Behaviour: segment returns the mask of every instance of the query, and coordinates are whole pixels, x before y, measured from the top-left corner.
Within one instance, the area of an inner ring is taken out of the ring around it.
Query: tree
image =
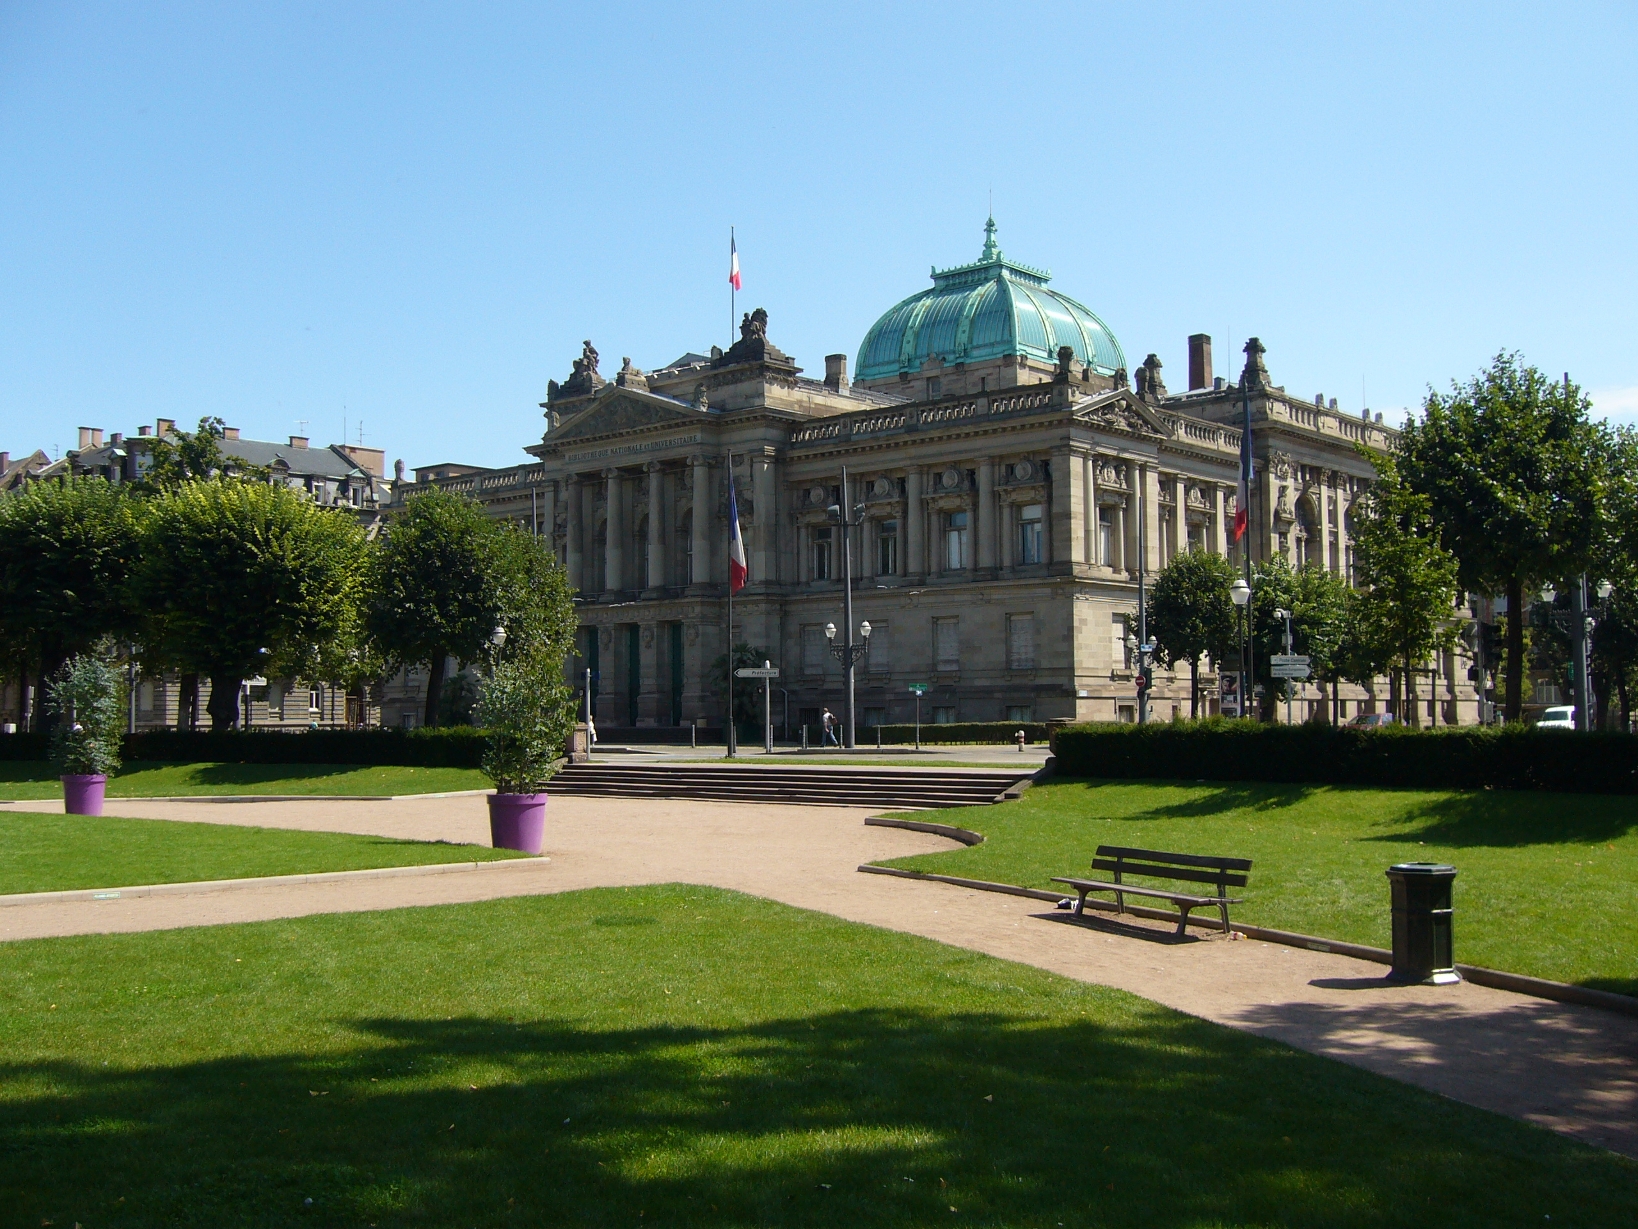
[[[230,476],[253,480],[266,480],[269,470],[225,456],[218,442],[227,436],[224,419],[207,416],[200,418],[196,432],[175,431],[156,437],[148,444],[147,461],[137,485],[142,491],[155,492],[174,489],[188,482],[222,476]]]
[[[480,504],[461,495],[435,490],[409,498],[402,513],[388,524],[383,547],[375,554],[370,580],[366,627],[387,661],[401,665],[425,664],[429,673],[423,724],[437,726],[448,657],[464,662],[476,661],[511,604],[527,607],[521,595],[498,584],[499,558],[505,551],[502,527],[486,515]]]
[[[1272,678],[1271,656],[1285,653],[1286,621],[1274,613],[1281,609],[1291,612],[1292,653],[1309,656],[1311,669],[1316,676],[1331,677],[1336,667],[1336,658],[1344,633],[1348,599],[1342,596],[1347,584],[1316,565],[1293,571],[1284,557],[1278,556],[1254,568],[1251,622],[1256,678],[1266,686],[1259,712],[1265,721],[1275,715],[1278,694],[1286,681]]]
[[[1336,686],[1341,677],[1348,626],[1354,613],[1355,595],[1347,580],[1315,564],[1299,569],[1294,576],[1294,617],[1293,631],[1295,652],[1309,656],[1311,676],[1329,691],[1328,709],[1335,709]]]
[[[1229,590],[1237,573],[1225,558],[1195,549],[1175,557],[1161,572],[1148,596],[1147,631],[1157,645],[1156,655],[1161,664],[1169,668],[1186,662],[1191,672],[1191,719],[1199,716],[1199,662],[1204,653],[1221,660],[1227,648],[1235,643],[1236,612]]]
[[[125,584],[137,550],[137,525],[132,502],[118,488],[99,478],[70,478],[29,484],[0,496],[0,640],[25,682],[32,670],[35,680],[45,683],[68,657],[89,651],[102,636],[127,634],[134,623]]]
[[[132,589],[143,616],[144,655],[210,677],[212,690],[209,710],[215,731],[236,724],[242,679],[264,673],[313,678],[338,639],[354,626],[370,548],[356,520],[346,511],[320,507],[297,492],[260,483],[217,479],[185,483],[152,499],[142,527],[141,557],[132,575]]]
[[[51,758],[62,774],[89,775],[111,775],[118,771],[125,724],[125,678],[115,659],[114,642],[105,639],[90,651],[73,656],[54,673],[48,703],[56,719],[51,739]]]
[[[1508,720],[1520,719],[1525,655],[1526,594],[1544,581],[1574,577],[1590,565],[1600,533],[1601,501],[1608,476],[1607,431],[1589,420],[1590,401],[1573,383],[1552,381],[1514,354],[1500,353],[1489,369],[1443,396],[1430,390],[1421,417],[1405,424],[1394,454],[1409,490],[1429,500],[1430,520],[1458,561],[1458,581],[1465,590],[1505,594],[1508,606],[1505,714]]]
[[[1396,663],[1403,676],[1405,703],[1397,714],[1412,725],[1420,724],[1414,670],[1436,649],[1452,647],[1455,637],[1452,620],[1459,566],[1454,556],[1443,547],[1434,519],[1433,499],[1406,484],[1393,457],[1372,454],[1378,477],[1364,499],[1363,515],[1355,515],[1356,578],[1364,590],[1354,609],[1363,643],[1373,646],[1375,655]]]
[[[733,717],[737,727],[761,728],[763,721],[763,688],[757,679],[736,679],[733,685],[734,712]],[[766,648],[740,642],[733,649],[733,668],[760,668],[772,656]],[[723,653],[712,664],[711,675],[719,695],[726,700],[729,678],[729,656]]]

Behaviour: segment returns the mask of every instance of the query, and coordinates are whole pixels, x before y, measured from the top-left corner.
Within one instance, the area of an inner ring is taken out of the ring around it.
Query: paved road
[[[1392,986],[1380,979],[1381,967],[1336,955],[1219,937],[1175,943],[1158,924],[1075,923],[1035,902],[944,885],[857,873],[860,862],[952,847],[942,837],[863,825],[864,809],[566,797],[552,800],[545,860],[472,875],[261,888],[191,896],[0,908],[0,939],[141,930],[455,902],[601,886],[683,881],[729,888],[1033,965],[1076,979],[1115,986],[1189,1013],[1321,1054],[1638,1157],[1638,1019],[1466,984],[1445,988]],[[457,797],[372,803],[321,801],[239,804],[119,802],[112,808],[125,815],[487,843],[484,799]]]

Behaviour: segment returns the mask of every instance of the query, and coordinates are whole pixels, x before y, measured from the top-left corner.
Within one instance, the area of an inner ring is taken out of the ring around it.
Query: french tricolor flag
[[[731,249],[730,270],[728,280],[735,291],[742,288],[740,265],[737,250],[737,243],[731,227]]]
[[[736,593],[746,585],[748,570],[741,531],[735,489],[731,471],[729,477],[729,507],[730,531],[729,555],[730,593]]]

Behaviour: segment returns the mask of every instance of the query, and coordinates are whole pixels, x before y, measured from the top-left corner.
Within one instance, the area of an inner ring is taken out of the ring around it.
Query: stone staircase
[[[780,765],[722,765],[596,762],[566,765],[550,782],[547,789],[553,794],[876,807],[886,810],[927,809],[991,804],[1030,779],[1031,772]]]

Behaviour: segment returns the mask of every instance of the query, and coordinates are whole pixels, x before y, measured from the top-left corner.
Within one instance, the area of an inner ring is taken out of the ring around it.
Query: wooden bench
[[[1228,904],[1241,903],[1244,898],[1227,896],[1227,889],[1245,887],[1252,862],[1248,859],[1177,853],[1125,847],[1099,846],[1091,866],[1092,872],[1110,875],[1110,880],[1053,877],[1053,881],[1065,883],[1079,892],[1073,915],[1083,916],[1086,897],[1091,892],[1114,892],[1117,913],[1123,913],[1126,894],[1169,900],[1180,910],[1176,935],[1183,936],[1190,912],[1197,907],[1218,907],[1226,934],[1229,927]],[[1124,881],[1127,875],[1156,879],[1215,885],[1215,896],[1153,887],[1137,886]]]

